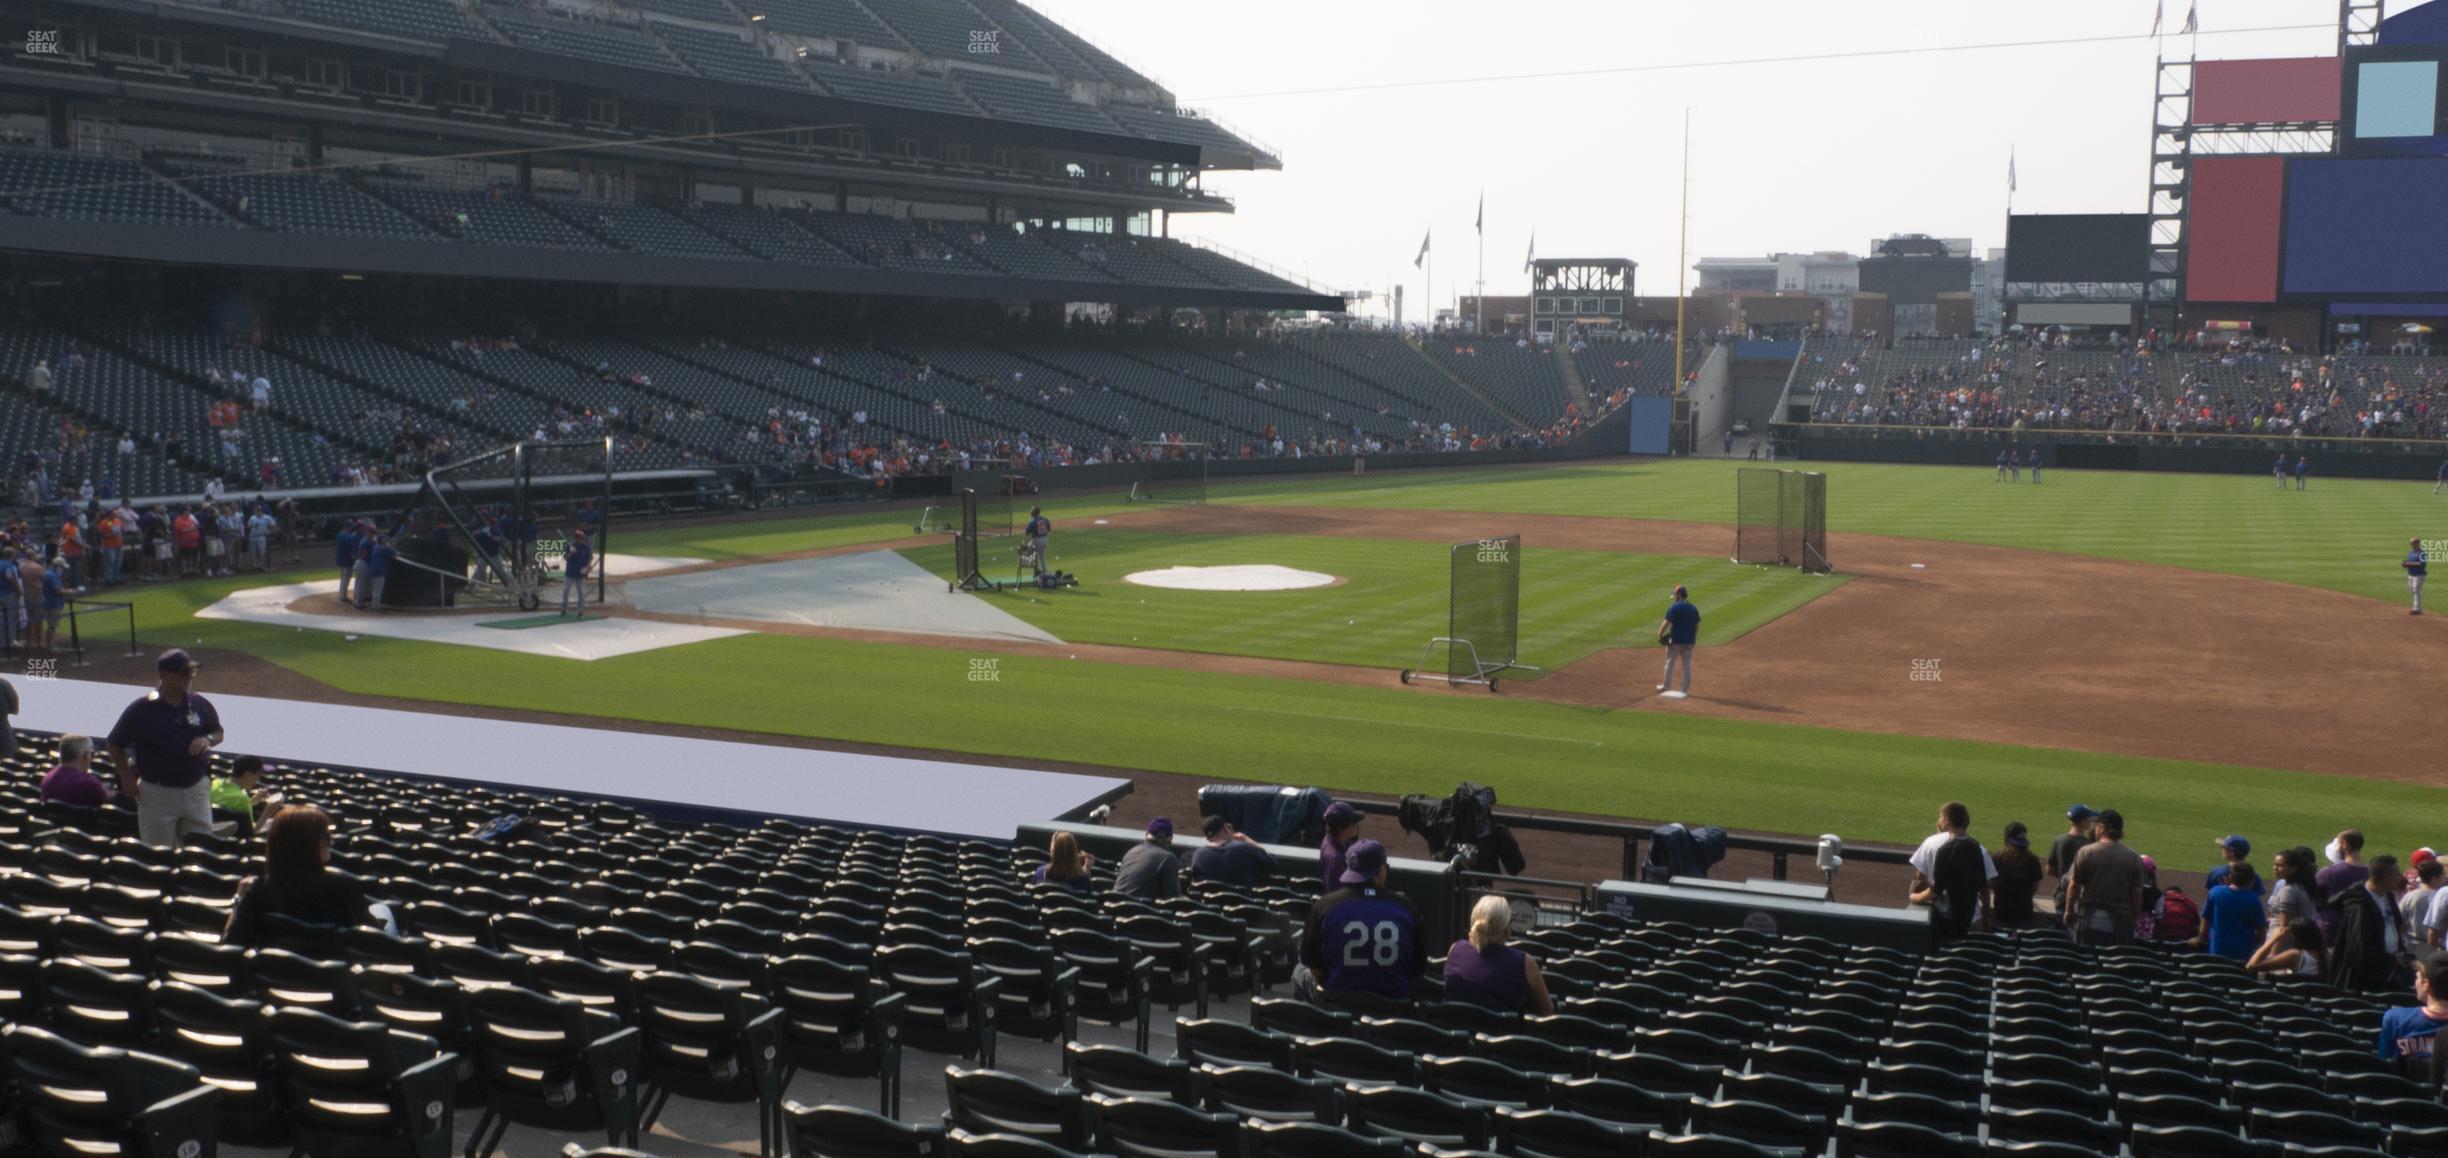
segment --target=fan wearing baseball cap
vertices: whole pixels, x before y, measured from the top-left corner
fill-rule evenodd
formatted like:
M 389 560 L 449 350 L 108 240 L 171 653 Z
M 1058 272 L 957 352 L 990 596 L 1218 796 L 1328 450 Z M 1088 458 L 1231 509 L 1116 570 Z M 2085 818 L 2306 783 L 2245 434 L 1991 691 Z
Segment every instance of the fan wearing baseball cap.
M 1348 849 L 1357 839 L 1357 830 L 1363 815 L 1348 802 L 1336 801 L 1326 808 L 1323 819 L 1328 833 L 1320 845 L 1321 891 L 1328 894 L 1340 888 Z
M 2223 863 L 2212 868 L 2206 875 L 2204 884 L 2205 890 L 2227 883 L 2235 867 L 2249 862 L 2252 847 L 2250 841 L 2241 835 L 2229 834 L 2216 842 L 2224 857 Z M 2257 885 L 2257 874 L 2247 874 L 2254 876 Z M 2253 892 L 2262 892 L 2258 887 Z
M 2055 881 L 2053 896 L 2060 917 L 2066 912 L 2067 876 L 2076 854 L 2093 840 L 2093 822 L 2099 813 L 2085 805 L 2077 803 L 2069 807 L 2066 813 L 2069 828 L 2052 842 L 2046 864 L 2048 876 Z
M 1332 1003 L 1340 995 L 1367 995 L 1407 1002 L 1427 960 L 1417 912 L 1406 898 L 1383 889 L 1387 876 L 1387 853 L 1379 842 L 1358 839 L 1347 848 L 1339 887 L 1312 903 L 1301 942 L 1301 967 L 1295 978 L 1297 992 Z
M 120 778 L 122 793 L 136 803 L 139 837 L 149 846 L 174 848 L 185 834 L 212 831 L 209 797 L 209 752 L 226 739 L 214 707 L 190 688 L 198 665 L 184 649 L 170 649 L 158 657 L 158 688 L 129 704 L 107 736 L 107 750 Z
M 2394 1063 L 2405 1076 L 2429 1083 L 2436 1036 L 2443 1025 L 2448 1025 L 2448 951 L 2430 947 L 2417 953 L 2414 990 L 2419 1005 L 2391 1008 L 2381 1015 L 2376 1051 L 2381 1061 Z
M 1112 892 L 1151 901 L 1165 900 L 1182 895 L 1179 857 L 1170 849 L 1175 831 L 1168 817 L 1156 817 L 1147 825 L 1144 839 L 1124 853 L 1118 865 Z

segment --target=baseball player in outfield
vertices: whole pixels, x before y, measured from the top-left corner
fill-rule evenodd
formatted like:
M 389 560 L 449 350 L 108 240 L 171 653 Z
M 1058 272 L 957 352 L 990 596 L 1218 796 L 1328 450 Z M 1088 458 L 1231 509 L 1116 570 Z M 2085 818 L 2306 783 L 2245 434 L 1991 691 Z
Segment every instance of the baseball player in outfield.
M 1701 619 L 1700 612 L 1689 599 L 1687 589 L 1679 585 L 1673 590 L 1673 600 L 1659 626 L 1660 639 L 1666 653 L 1663 681 L 1656 690 L 1673 698 L 1688 697 L 1692 675 L 1692 653 Z M 1678 661 L 1681 669 L 1680 685 L 1675 682 Z
M 2402 564 L 2407 576 L 2411 600 L 2410 614 L 2422 615 L 2422 593 L 2427 573 L 2427 554 L 2420 538 L 2409 539 L 2409 552 Z
M 2436 495 L 2448 493 L 2448 460 L 2443 460 L 2437 472 L 2435 486 L 2432 494 Z

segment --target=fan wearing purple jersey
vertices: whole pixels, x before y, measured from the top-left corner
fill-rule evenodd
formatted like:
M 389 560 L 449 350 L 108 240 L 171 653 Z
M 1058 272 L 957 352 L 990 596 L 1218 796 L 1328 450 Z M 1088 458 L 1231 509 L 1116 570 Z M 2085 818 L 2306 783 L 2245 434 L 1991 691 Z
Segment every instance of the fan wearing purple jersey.
M 1380 843 L 1362 839 L 1349 846 L 1340 888 L 1313 902 L 1301 942 L 1302 969 L 1295 979 L 1297 991 L 1331 1002 L 1341 994 L 1367 994 L 1399 1001 L 1409 1000 L 1427 961 L 1417 912 L 1405 897 L 1385 890 L 1388 854 Z

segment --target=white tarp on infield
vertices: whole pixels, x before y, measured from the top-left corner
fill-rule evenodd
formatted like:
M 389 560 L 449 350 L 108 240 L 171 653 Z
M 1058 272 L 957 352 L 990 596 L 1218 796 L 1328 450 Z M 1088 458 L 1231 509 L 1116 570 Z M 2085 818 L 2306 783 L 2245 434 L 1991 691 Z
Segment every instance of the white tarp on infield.
M 214 693 L 207 674 L 199 690 L 214 702 L 234 752 L 262 754 L 278 762 L 376 767 L 409 775 L 488 783 L 507 790 L 573 793 L 1008 841 L 1020 824 L 1057 818 L 1127 785 L 1126 780 L 994 766 L 330 704 Z M 20 728 L 101 735 L 145 688 L 79 680 L 20 678 Z
M 901 632 L 958 637 L 1060 642 L 1056 637 L 994 605 L 998 596 L 948 592 L 945 580 L 892 551 L 880 550 L 627 580 L 627 601 L 640 612 L 748 619 L 813 626 Z
M 515 630 L 481 627 L 482 622 L 526 618 L 536 614 L 507 607 L 479 613 L 404 612 L 396 614 L 344 611 L 321 613 L 292 610 L 292 603 L 311 596 L 337 594 L 338 579 L 239 590 L 196 613 L 199 617 L 356 635 L 451 644 L 589 661 L 745 634 L 737 629 L 594 616 L 579 622 Z M 608 558 L 611 577 L 696 564 L 702 560 L 615 554 Z M 546 613 L 558 609 L 559 587 L 546 589 Z
M 1150 587 L 1186 590 L 1240 592 L 1295 590 L 1328 586 L 1335 582 L 1335 576 L 1270 564 L 1246 564 L 1214 566 L 1182 566 L 1129 573 L 1124 578 L 1125 582 Z

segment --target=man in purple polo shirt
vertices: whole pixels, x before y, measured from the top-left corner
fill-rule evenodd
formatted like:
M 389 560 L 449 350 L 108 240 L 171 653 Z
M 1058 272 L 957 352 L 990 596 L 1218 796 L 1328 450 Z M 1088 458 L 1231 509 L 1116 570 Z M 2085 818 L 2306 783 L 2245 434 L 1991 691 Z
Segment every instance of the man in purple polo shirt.
M 1327 808 L 1324 815 L 1327 834 L 1320 847 L 1321 892 L 1332 892 L 1340 887 L 1348 849 L 1357 838 L 1357 828 L 1363 815 L 1348 802 L 1336 801 Z
M 107 749 L 120 780 L 122 793 L 137 804 L 139 837 L 148 845 L 175 848 L 184 834 L 212 831 L 209 797 L 209 752 L 225 740 L 214 706 L 190 690 L 197 664 L 184 649 L 172 649 L 158 657 L 158 689 L 128 705 L 107 737 Z

